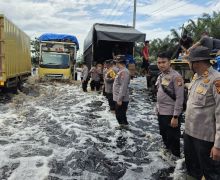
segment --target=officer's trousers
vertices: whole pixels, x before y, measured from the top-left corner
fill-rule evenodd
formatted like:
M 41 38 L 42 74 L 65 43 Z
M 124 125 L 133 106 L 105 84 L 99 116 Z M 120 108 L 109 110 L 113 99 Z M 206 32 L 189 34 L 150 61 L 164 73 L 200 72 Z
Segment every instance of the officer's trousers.
M 174 128 L 170 126 L 171 120 L 173 116 L 171 115 L 158 115 L 158 119 L 159 123 L 160 134 L 162 137 L 164 143 L 167 149 L 171 151 L 173 155 L 180 157 L 180 134 L 181 136 L 180 128 L 180 124 L 181 126 L 180 120 L 178 120 L 179 124 L 177 128 Z
M 100 81 L 98 81 L 92 80 L 90 83 L 91 90 L 94 91 L 94 90 L 99 91 L 100 89 Z
M 106 93 L 106 97 L 107 97 L 110 108 L 110 110 L 115 110 L 115 102 L 113 100 L 113 94 L 111 93 Z
M 89 79 L 88 78 L 83 82 L 82 83 L 82 88 L 84 92 L 87 92 L 87 86 Z M 81 76 L 81 81 L 83 79 Z
M 129 102 L 122 102 L 122 104 L 123 105 L 119 106 L 116 101 L 115 104 L 115 110 L 116 118 L 119 124 L 122 125 L 128 125 L 128 123 L 126 113 L 128 105 Z
M 210 158 L 210 153 L 212 148 L 214 144 L 213 142 L 209 142 L 195 138 L 186 134 L 184 134 L 184 147 L 185 159 L 186 167 L 188 175 L 189 175 L 199 180 L 201 180 L 201 179 L 204 174 L 204 177 L 208 180 L 220 180 L 220 161 L 215 161 Z

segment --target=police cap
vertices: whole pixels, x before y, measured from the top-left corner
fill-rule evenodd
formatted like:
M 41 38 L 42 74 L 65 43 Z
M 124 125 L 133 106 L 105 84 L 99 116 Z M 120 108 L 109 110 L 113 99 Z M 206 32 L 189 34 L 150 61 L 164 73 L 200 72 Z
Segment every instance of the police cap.
M 114 61 L 117 63 L 127 64 L 126 63 L 126 59 L 124 55 L 117 55 Z
M 199 47 L 196 47 L 190 51 L 190 53 L 188 57 L 188 60 L 192 62 L 195 61 L 199 61 L 210 60 L 211 58 L 210 53 L 210 49 L 206 47 L 202 46 L 197 46 Z
M 111 59 L 109 59 L 105 61 L 105 64 L 111 64 L 113 60 Z

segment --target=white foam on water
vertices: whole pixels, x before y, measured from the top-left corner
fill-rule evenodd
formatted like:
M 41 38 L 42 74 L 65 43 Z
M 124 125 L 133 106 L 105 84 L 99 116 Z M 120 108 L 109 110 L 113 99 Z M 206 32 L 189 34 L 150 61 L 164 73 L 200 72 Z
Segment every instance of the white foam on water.
M 0 173 L 2 167 L 18 163 L 18 167 L 13 170 L 7 177 L 11 180 L 23 180 L 30 179 L 43 180 L 49 176 L 52 176 L 68 180 L 74 177 L 77 179 L 103 179 L 108 176 L 103 175 L 99 172 L 91 172 L 84 170 L 80 176 L 72 176 L 50 173 L 52 167 L 50 163 L 54 158 L 58 161 L 66 161 L 66 166 L 77 159 L 66 159 L 69 155 L 80 151 L 84 153 L 93 146 L 103 153 L 107 159 L 117 163 L 123 163 L 129 165 L 126 169 L 126 172 L 121 179 L 141 179 L 151 178 L 153 174 L 159 171 L 170 167 L 159 155 L 159 151 L 161 143 L 161 139 L 159 134 L 157 120 L 153 108 L 155 104 L 149 101 L 143 92 L 139 94 L 145 86 L 144 82 L 145 78 L 132 79 L 131 87 L 133 91 L 127 114 L 130 125 L 130 130 L 124 131 L 114 129 L 118 124 L 114 114 L 109 111 L 107 100 L 101 95 L 94 92 L 85 93 L 77 86 L 71 84 L 59 83 L 55 82 L 51 83 L 38 83 L 33 80 L 26 83 L 27 94 L 21 92 L 13 97 L 12 102 L 0 105 Z M 151 161 L 136 163 L 136 158 L 139 161 L 145 157 Z M 127 161 L 132 158 L 135 161 Z M 131 158 L 129 154 L 135 155 Z M 176 169 L 174 175 L 178 174 Z M 141 171 L 137 170 L 139 168 L 143 169 Z M 70 169 L 69 175 L 73 171 Z

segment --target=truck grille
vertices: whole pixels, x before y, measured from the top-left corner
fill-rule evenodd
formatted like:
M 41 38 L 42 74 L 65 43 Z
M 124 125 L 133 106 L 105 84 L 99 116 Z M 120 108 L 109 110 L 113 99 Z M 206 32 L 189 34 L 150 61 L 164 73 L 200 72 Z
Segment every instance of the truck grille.
M 63 78 L 63 74 L 46 74 L 47 79 L 48 78 L 55 79 L 62 79 Z

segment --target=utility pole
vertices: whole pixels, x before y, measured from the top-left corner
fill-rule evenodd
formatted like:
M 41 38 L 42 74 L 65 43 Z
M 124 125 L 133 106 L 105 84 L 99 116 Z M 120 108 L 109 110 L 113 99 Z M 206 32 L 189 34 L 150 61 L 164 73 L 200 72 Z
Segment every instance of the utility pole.
M 136 0 L 134 0 L 134 4 L 133 17 L 133 26 L 135 29 L 136 23 Z

